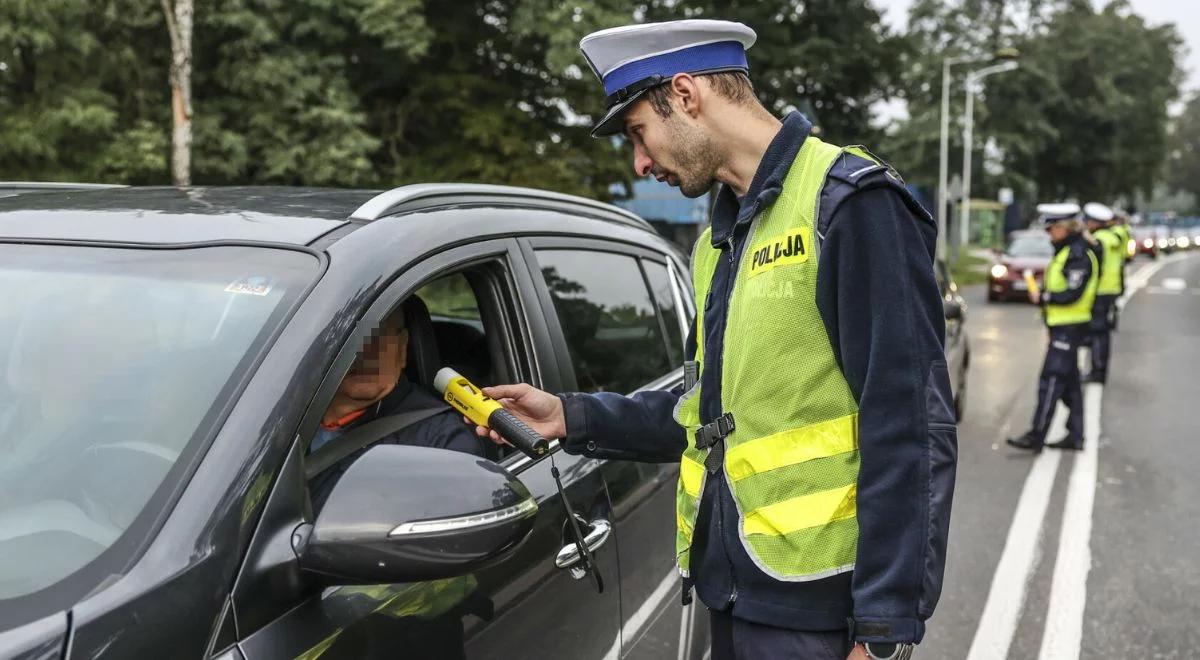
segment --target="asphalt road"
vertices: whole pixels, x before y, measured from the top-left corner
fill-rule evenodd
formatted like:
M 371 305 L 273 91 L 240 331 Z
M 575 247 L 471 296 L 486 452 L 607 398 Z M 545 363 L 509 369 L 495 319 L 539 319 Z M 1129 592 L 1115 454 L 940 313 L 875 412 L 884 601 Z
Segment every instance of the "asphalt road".
M 1046 334 L 1034 307 L 1021 304 L 988 304 L 982 286 L 967 289 L 967 323 L 972 352 L 967 413 L 959 429 L 960 457 L 944 593 L 916 657 L 961 660 L 1116 658 L 1200 658 L 1200 447 L 1196 413 L 1200 405 L 1200 252 L 1152 262 L 1142 258 L 1133 265 L 1129 279 L 1146 284 L 1128 299 L 1115 340 L 1108 384 L 1087 387 L 1089 450 L 1082 453 L 1047 451 L 1038 457 L 1006 447 L 1003 438 L 1023 432 L 1030 422 Z M 1049 437 L 1055 440 L 1063 434 L 1061 416 Z

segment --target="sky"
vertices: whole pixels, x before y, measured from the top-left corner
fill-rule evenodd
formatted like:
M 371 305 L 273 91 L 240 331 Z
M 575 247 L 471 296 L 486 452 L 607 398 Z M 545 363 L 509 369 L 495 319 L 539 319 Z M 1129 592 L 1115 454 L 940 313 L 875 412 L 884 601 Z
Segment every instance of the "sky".
M 1128 0 L 1134 11 L 1145 18 L 1150 24 L 1155 25 L 1167 22 L 1174 22 L 1184 40 L 1187 49 L 1182 64 L 1185 70 L 1184 92 L 1200 90 L 1200 0 Z M 875 5 L 885 10 L 885 16 L 889 23 L 898 29 L 903 29 L 906 25 L 908 9 L 913 0 L 872 0 Z M 1094 0 L 1094 5 L 1101 6 L 1107 3 L 1102 0 Z

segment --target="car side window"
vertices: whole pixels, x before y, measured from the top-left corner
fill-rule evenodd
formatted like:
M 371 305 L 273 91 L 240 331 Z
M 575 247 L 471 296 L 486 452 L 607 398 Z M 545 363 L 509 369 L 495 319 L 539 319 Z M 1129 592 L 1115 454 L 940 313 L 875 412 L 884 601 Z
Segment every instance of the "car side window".
M 684 313 L 677 308 L 676 290 L 668 273 L 667 266 L 658 262 L 647 260 L 641 260 L 654 297 L 654 302 L 662 319 L 667 340 L 667 348 L 671 365 L 681 364 L 683 359 L 682 354 L 683 341 L 680 316 Z
M 521 356 L 513 332 L 518 305 L 507 267 L 501 260 L 492 260 L 432 276 L 386 312 L 381 322 L 363 339 L 355 358 L 324 406 L 321 422 L 308 440 L 313 468 L 309 485 L 314 507 L 319 508 L 342 472 L 372 444 L 383 442 L 462 451 L 500 460 L 506 452 L 496 445 L 477 437 L 433 388 L 434 376 L 441 367 L 450 367 L 480 386 L 529 379 L 528 362 Z M 379 418 L 444 407 L 445 413 L 432 413 L 372 442 L 342 459 L 341 451 L 334 446 L 355 429 Z
M 627 255 L 605 252 L 578 250 L 538 250 L 538 260 L 566 341 L 579 388 L 584 391 L 631 392 L 671 370 L 678 361 L 667 348 L 663 325 L 637 259 Z
M 443 363 L 476 382 L 491 382 L 492 371 L 487 332 L 478 301 L 469 281 L 464 273 L 460 272 L 438 278 L 419 288 L 416 294 L 425 304 L 428 310 L 434 337 Z
M 944 297 L 948 294 L 949 286 L 944 263 L 939 261 L 935 263 L 935 278 L 939 289 L 939 293 Z

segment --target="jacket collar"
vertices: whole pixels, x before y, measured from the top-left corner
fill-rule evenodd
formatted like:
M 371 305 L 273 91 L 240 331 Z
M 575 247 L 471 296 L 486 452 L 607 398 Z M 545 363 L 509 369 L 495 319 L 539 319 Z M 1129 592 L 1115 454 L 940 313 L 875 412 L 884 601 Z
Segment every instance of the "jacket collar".
M 737 226 L 748 223 L 762 210 L 774 202 L 782 191 L 783 183 L 803 144 L 811 132 L 812 125 L 800 112 L 792 112 L 783 119 L 781 128 L 768 147 L 757 169 L 747 193 L 739 199 L 727 185 L 722 185 L 714 204 L 712 219 L 712 243 L 715 247 L 729 240 Z

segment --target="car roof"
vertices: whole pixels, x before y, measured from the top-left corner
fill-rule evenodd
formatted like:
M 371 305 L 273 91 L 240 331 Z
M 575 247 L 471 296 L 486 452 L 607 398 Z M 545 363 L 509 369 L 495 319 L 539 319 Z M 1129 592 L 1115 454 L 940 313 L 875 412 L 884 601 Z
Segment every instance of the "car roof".
M 350 231 L 383 217 L 474 204 L 535 207 L 605 220 L 653 232 L 650 224 L 624 209 L 590 199 L 535 189 L 477 184 L 415 184 L 386 191 L 268 186 L 189 187 L 134 187 L 88 184 L 0 183 L 0 239 L 55 240 L 150 244 L 174 244 L 247 241 L 307 245 L 342 227 Z
M 31 189 L 25 183 L 4 189 L 13 194 L 0 198 L 0 238 L 44 239 L 165 244 L 223 241 L 260 241 L 304 245 L 347 223 L 350 214 L 376 192 L 307 188 L 269 187 L 126 187 L 67 189 L 59 188 Z

